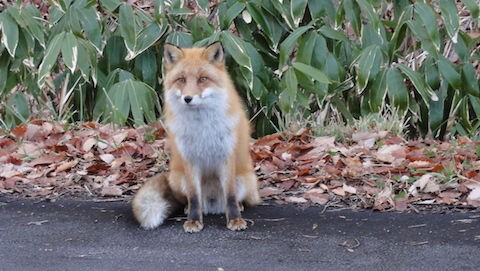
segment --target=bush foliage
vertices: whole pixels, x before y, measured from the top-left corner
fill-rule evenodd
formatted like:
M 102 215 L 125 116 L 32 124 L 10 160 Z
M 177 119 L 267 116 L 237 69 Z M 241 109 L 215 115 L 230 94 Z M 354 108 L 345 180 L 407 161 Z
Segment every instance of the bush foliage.
M 139 125 L 157 120 L 161 110 L 161 60 L 163 44 L 168 42 L 181 46 L 203 46 L 220 39 L 228 55 L 228 66 L 236 84 L 248 107 L 258 135 L 273 132 L 287 115 L 301 111 L 305 118 L 316 113 L 327 119 L 334 115 L 348 123 L 363 116 L 393 108 L 408 125 L 412 136 L 430 136 L 439 138 L 454 134 L 474 135 L 480 126 L 479 49 L 479 5 L 475 0 L 408 1 L 352 0 L 274 0 L 226 1 L 196 0 L 118 1 L 57 0 L 46 8 L 27 3 L 19 3 L 4 7 L 0 17 L 1 44 L 0 49 L 0 116 L 4 127 L 12 127 L 34 115 L 48 115 L 72 121 L 98 120 Z

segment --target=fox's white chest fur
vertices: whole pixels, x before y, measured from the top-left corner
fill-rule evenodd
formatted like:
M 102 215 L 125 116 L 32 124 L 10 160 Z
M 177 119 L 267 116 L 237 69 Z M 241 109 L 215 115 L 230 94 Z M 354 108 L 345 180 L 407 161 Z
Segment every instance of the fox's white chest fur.
M 193 166 L 199 169 L 204 175 L 213 173 L 225 163 L 227 158 L 232 154 L 235 143 L 235 127 L 238 122 L 238 118 L 227 114 L 228 109 L 227 96 L 225 92 L 220 90 L 211 91 L 204 97 L 199 96 L 193 98 L 200 100 L 199 104 L 192 105 L 188 105 L 184 103 L 179 99 L 178 94 L 172 91 L 167 96 L 167 102 L 172 110 L 173 116 L 167 123 L 168 127 L 174 135 L 175 143 L 183 159 L 189 162 Z

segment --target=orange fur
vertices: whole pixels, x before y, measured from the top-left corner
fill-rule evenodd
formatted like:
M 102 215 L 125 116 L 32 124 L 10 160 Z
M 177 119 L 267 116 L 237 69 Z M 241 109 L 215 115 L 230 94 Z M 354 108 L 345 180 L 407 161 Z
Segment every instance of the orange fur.
M 246 222 L 241 218 L 239 202 L 244 202 L 248 205 L 259 204 L 258 186 L 249 151 L 250 128 L 248 120 L 238 95 L 229 76 L 224 63 L 223 49 L 218 42 L 207 47 L 197 48 L 181 48 L 171 45 L 165 45 L 164 63 L 165 71 L 164 85 L 165 95 L 165 122 L 168 128 L 168 138 L 171 149 L 170 171 L 168 175 L 168 184 L 177 202 L 186 202 L 187 220 L 184 225 L 185 232 L 199 232 L 203 227 L 202 213 L 214 213 L 225 212 L 227 217 L 227 227 L 232 230 L 242 230 L 246 228 Z M 146 192 L 142 187 L 135 197 L 138 203 Z M 134 213 L 141 213 L 141 208 L 136 207 Z M 135 215 L 137 219 L 143 215 Z

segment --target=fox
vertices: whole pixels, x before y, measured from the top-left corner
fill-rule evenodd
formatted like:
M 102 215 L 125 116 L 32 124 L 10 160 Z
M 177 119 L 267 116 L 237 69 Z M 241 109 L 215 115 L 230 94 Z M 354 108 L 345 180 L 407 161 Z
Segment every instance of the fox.
M 250 124 L 239 95 L 228 73 L 225 61 L 225 54 L 221 42 L 216 42 L 205 47 L 182 48 L 172 44 L 165 43 L 163 55 L 164 79 L 164 121 L 167 132 L 167 141 L 170 147 L 169 171 L 152 177 L 138 190 L 132 201 L 132 206 L 134 217 L 144 229 L 154 229 L 161 225 L 172 213 L 183 207 L 187 218 L 183 225 L 184 231 L 189 233 L 200 232 L 203 228 L 203 215 L 212 214 L 225 214 L 227 228 L 233 231 L 239 231 L 247 229 L 247 224 L 241 215 L 244 206 L 254 206 L 260 203 L 257 179 L 250 154 Z

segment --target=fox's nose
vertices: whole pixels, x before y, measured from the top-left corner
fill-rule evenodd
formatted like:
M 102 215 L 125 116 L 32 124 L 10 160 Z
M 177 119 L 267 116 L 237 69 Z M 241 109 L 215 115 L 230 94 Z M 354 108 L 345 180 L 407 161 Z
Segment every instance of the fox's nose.
M 191 96 L 186 96 L 185 95 L 184 100 L 188 105 L 193 99 L 193 97 Z

